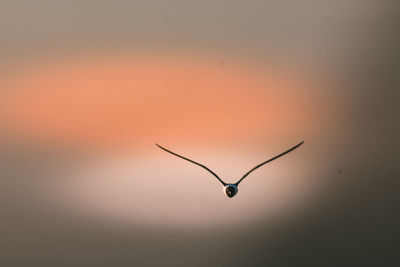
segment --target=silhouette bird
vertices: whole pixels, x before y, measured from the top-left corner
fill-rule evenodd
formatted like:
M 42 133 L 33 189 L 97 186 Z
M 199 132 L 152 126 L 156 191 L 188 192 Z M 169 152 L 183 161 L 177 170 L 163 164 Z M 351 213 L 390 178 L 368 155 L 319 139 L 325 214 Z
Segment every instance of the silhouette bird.
M 250 173 L 262 166 L 288 153 L 294 150 L 300 146 L 305 142 L 303 141 L 286 151 L 272 158 L 257 165 L 250 170 L 239 179 L 236 183 L 232 184 L 225 183 L 219 176 L 207 167 L 204 165 L 187 158 L 173 152 L 157 144 L 155 145 L 157 146 L 163 150 L 171 154 L 188 161 L 201 167 L 207 170 L 208 171 L 220 181 L 224 187 L 224 191 L 226 195 L 230 198 L 234 197 L 238 192 L 238 186 L 243 179 L 247 177 Z

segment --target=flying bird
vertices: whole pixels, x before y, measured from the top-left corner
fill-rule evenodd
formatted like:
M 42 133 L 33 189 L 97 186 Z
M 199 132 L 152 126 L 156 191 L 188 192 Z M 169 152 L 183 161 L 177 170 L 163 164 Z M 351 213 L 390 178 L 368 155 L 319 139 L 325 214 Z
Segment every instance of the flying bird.
M 169 153 L 183 159 L 188 161 L 201 167 L 210 172 L 216 178 L 221 182 L 224 187 L 224 191 L 226 195 L 230 198 L 234 197 L 238 192 L 238 186 L 243 179 L 244 179 L 251 173 L 255 170 L 264 165 L 290 152 L 294 150 L 300 146 L 305 142 L 303 141 L 286 151 L 272 158 L 257 165 L 250 170 L 241 177 L 236 183 L 232 184 L 226 183 L 215 173 L 207 167 L 204 165 L 187 158 L 182 156 L 163 147 L 158 144 L 156 144 L 156 146 Z

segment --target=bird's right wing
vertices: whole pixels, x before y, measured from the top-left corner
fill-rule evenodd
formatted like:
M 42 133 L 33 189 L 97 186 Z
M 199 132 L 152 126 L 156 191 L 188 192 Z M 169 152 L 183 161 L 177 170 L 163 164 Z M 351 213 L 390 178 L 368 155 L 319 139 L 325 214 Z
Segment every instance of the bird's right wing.
M 216 174 L 207 167 L 204 165 L 196 162 L 192 160 L 175 153 L 157 144 L 155 145 L 159 147 L 159 148 L 171 154 L 188 161 L 201 167 L 205 169 L 211 173 L 214 176 L 225 186 L 227 184 L 221 180 L 218 176 L 217 174 Z

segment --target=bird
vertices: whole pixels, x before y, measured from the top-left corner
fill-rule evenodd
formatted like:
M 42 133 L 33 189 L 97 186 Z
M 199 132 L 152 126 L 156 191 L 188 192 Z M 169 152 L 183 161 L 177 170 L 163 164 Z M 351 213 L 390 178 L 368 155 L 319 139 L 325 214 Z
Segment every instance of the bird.
M 276 156 L 265 161 L 257 165 L 251 169 L 246 173 L 235 183 L 225 183 L 216 173 L 211 170 L 206 166 L 202 164 L 180 155 L 168 149 L 163 147 L 160 145 L 156 143 L 155 145 L 161 149 L 173 155 L 190 162 L 203 168 L 209 172 L 221 183 L 222 183 L 224 192 L 228 198 L 233 198 L 238 192 L 238 187 L 241 182 L 251 173 L 260 167 L 294 150 L 300 146 L 305 142 L 303 141 L 298 144 L 282 153 L 277 155 Z

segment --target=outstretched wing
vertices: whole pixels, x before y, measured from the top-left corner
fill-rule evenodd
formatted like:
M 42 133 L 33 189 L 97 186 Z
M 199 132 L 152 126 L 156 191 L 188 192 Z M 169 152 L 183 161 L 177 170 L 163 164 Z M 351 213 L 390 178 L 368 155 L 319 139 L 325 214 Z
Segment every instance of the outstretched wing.
M 303 140 L 302 142 L 293 147 L 286 151 L 266 161 L 259 164 L 253 168 L 244 175 L 242 177 L 235 185 L 238 186 L 241 181 L 245 178 L 252 172 L 262 166 L 284 155 L 292 151 L 297 148 L 305 142 Z
M 157 146 L 163 150 L 171 154 L 188 161 L 201 167 L 205 169 L 211 173 L 214 176 L 225 186 L 227 184 L 221 180 L 218 176 L 217 174 L 216 174 L 207 167 L 204 165 L 196 162 L 192 160 L 175 153 L 157 144 L 155 145 Z

